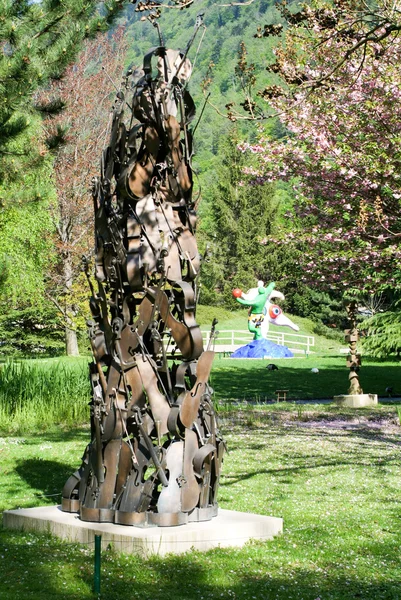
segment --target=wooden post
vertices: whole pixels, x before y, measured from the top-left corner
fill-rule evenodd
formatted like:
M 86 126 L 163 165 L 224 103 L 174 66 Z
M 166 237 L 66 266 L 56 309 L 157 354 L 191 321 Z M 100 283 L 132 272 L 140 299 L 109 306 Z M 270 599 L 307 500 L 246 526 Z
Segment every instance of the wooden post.
M 357 309 L 357 301 L 352 301 L 346 307 L 351 327 L 349 330 L 345 330 L 345 341 L 349 343 L 349 353 L 347 357 L 347 366 L 350 370 L 349 375 L 349 380 L 350 386 L 348 392 L 349 395 L 354 395 L 363 394 L 363 391 L 360 385 L 358 373 L 361 365 L 361 356 L 357 352 L 357 342 L 359 338 L 356 319 Z

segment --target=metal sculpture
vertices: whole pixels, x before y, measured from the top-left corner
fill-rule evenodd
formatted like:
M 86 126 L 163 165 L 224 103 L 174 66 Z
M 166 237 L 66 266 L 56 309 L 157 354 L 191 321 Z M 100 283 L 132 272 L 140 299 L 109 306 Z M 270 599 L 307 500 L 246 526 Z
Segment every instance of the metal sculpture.
M 102 155 L 100 176 L 92 183 L 95 220 L 95 266 L 96 290 L 86 269 L 91 290 L 89 332 L 94 359 L 90 369 L 93 397 L 91 404 L 91 440 L 86 449 L 80 469 L 69 478 L 63 489 L 62 510 L 70 512 L 78 511 L 82 520 L 144 526 L 148 524 L 169 526 L 210 519 L 217 514 L 217 493 L 224 448 L 211 399 L 212 391 L 208 383 L 214 352 L 203 348 L 202 337 L 195 315 L 200 259 L 194 235 L 196 218 L 192 196 L 192 138 L 190 125 L 195 113 L 194 103 L 186 87 L 192 68 L 187 56 L 189 47 L 183 52 L 167 49 L 162 42 L 145 55 L 141 77 L 128 71 L 113 107 L 110 141 Z M 195 33 L 203 24 L 198 18 Z

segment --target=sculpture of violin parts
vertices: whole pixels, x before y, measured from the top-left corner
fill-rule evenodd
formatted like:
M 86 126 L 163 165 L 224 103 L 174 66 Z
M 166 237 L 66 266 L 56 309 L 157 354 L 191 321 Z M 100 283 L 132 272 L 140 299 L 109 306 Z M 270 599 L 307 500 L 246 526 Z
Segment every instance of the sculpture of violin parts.
M 273 358 L 292 357 L 293 353 L 285 346 L 278 345 L 266 339 L 270 323 L 280 326 L 285 326 L 289 327 L 295 331 L 299 331 L 299 327 L 283 314 L 282 309 L 277 305 L 271 302 L 272 299 L 277 298 L 284 300 L 284 295 L 276 289 L 274 281 L 265 287 L 263 281 L 258 281 L 257 287 L 251 289 L 244 293 L 239 289 L 234 289 L 232 293 L 237 302 L 245 306 L 249 307 L 248 320 L 248 330 L 255 335 L 253 341 L 238 349 L 231 356 L 231 358 L 259 358 L 268 357 Z
M 202 335 L 195 319 L 197 288 L 200 260 L 194 235 L 196 216 L 192 199 L 192 139 L 190 125 L 195 113 L 194 103 L 186 87 L 192 68 L 186 52 L 166 49 L 161 38 L 160 46 L 152 49 L 144 58 L 142 77 L 128 71 L 113 108 L 110 139 L 101 159 L 100 176 L 93 181 L 95 232 L 95 268 L 96 290 L 86 268 L 92 295 L 90 302 L 92 318 L 88 323 L 93 356 L 90 372 L 93 395 L 91 406 L 91 439 L 85 451 L 81 466 L 67 481 L 63 490 L 62 511 L 79 512 L 81 520 L 144 526 L 148 524 L 170 526 L 211 519 L 217 514 L 217 493 L 224 448 L 211 400 L 211 389 L 208 384 L 214 353 L 203 348 Z M 157 76 L 152 75 L 152 60 L 156 62 Z M 203 24 L 198 19 L 195 33 Z

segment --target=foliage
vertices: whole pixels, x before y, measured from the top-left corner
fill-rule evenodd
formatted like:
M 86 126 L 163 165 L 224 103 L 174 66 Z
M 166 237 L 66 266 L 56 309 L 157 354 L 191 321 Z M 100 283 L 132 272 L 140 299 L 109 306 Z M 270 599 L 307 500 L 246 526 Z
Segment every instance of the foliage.
M 313 328 L 313 333 L 317 335 L 324 336 L 325 338 L 335 340 L 340 342 L 344 342 L 344 335 L 342 331 L 337 329 L 335 324 L 328 326 L 320 322 L 316 322 Z
M 348 326 L 348 320 L 344 304 L 340 298 L 333 293 L 329 294 L 310 287 L 305 287 L 302 294 L 297 293 L 293 296 L 289 295 L 286 297 L 288 310 L 293 311 L 295 307 L 295 314 L 300 314 L 311 319 L 316 323 L 316 327 L 320 327 L 320 331 L 315 330 L 315 332 L 328 337 L 332 337 L 333 330 L 338 329 L 341 331 Z M 337 338 L 338 334 L 333 337 Z
M 122 56 L 129 36 L 110 43 L 109 50 L 105 50 L 107 43 L 104 37 L 88 45 L 81 56 L 66 70 L 66 66 L 75 56 L 79 46 L 78 39 L 92 3 L 88 3 L 80 21 L 75 23 L 77 30 L 76 44 L 66 44 L 71 25 L 61 18 L 63 6 L 53 3 L 61 19 L 57 25 L 52 26 L 31 43 L 29 58 L 31 84 L 29 97 L 21 95 L 11 120 L 21 114 L 27 120 L 19 136 L 15 134 L 6 141 L 7 152 L 12 152 L 13 157 L 8 159 L 13 169 L 8 168 L 3 203 L 8 206 L 10 197 L 22 197 L 21 214 L 15 221 L 19 236 L 14 235 L 12 213 L 8 212 L 4 219 L 5 242 L 13 235 L 14 241 L 8 245 L 4 255 L 10 265 L 10 253 L 14 252 L 16 266 L 6 271 L 14 278 L 15 288 L 9 278 L 3 288 L 9 294 L 16 290 L 18 306 L 46 305 L 50 296 L 57 309 L 62 322 L 69 325 L 69 336 L 82 329 L 87 308 L 85 289 L 79 263 L 81 254 L 90 252 L 92 222 L 89 196 L 87 192 L 91 175 L 97 170 L 103 136 L 99 135 L 100 123 L 106 124 L 106 112 L 110 105 L 110 94 L 114 94 L 110 78 L 118 84 L 120 76 L 115 67 Z M 234 67 L 236 53 L 245 27 L 251 32 L 251 25 L 247 21 L 249 13 L 237 9 L 213 6 L 208 8 L 206 20 L 209 29 L 196 60 L 197 64 L 194 79 L 199 109 L 201 101 L 200 83 L 209 61 L 208 50 L 212 47 L 218 49 L 224 37 L 224 55 Z M 213 137 L 213 143 L 203 168 L 205 182 L 211 178 L 212 162 L 208 160 L 217 150 L 218 135 L 226 126 L 224 120 L 212 111 L 206 112 L 196 137 L 202 139 L 204 150 Z M 162 27 L 175 31 L 173 45 L 185 46 L 199 6 L 180 12 L 181 29 L 175 27 L 177 15 L 175 10 L 165 11 L 160 20 Z M 139 22 L 137 14 L 132 11 L 136 43 L 131 47 L 131 57 L 141 63 L 143 54 L 157 39 L 156 31 L 149 21 Z M 214 68 L 214 95 L 224 93 L 220 106 L 234 93 L 237 83 L 227 87 L 223 80 L 232 77 L 226 65 L 220 64 Z M 57 41 L 57 48 L 62 47 L 62 59 L 52 63 L 49 56 L 44 67 L 41 62 L 45 55 L 38 57 L 40 43 L 53 39 L 55 28 L 62 34 Z M 46 139 L 42 138 L 31 114 L 31 93 L 55 74 L 56 80 L 34 96 L 36 109 L 45 117 Z M 26 40 L 25 19 L 29 19 L 30 8 L 25 6 L 18 16 L 18 33 L 13 42 L 16 48 L 22 48 Z M 57 150 L 56 166 L 57 202 L 52 201 L 52 210 L 48 211 L 48 201 L 55 198 L 50 171 L 52 158 Z M 37 195 L 44 203 L 35 202 L 35 210 L 42 208 L 33 227 L 30 204 Z M 254 7 L 250 10 L 258 19 L 269 10 L 267 2 Z M 91 21 L 89 29 L 85 29 L 85 36 L 103 28 L 104 22 Z M 35 4 L 31 10 L 47 19 L 50 14 L 42 3 L 42 13 Z M 18 289 L 20 279 L 22 283 L 29 277 L 30 287 Z M 35 81 L 34 63 L 41 73 L 39 82 Z M 28 254 L 24 249 L 24 245 L 33 245 L 35 250 Z M 99 69 L 99 55 L 107 72 Z M 191 51 L 194 60 L 198 40 Z M 116 15 L 118 11 L 114 4 L 110 14 Z M 113 54 L 117 44 L 121 44 L 121 50 Z M 44 276 L 47 271 L 47 285 L 45 291 Z M 57 254 L 50 250 L 53 242 Z M 39 239 L 34 235 L 37 229 L 40 233 Z M 22 237 L 22 245 L 14 244 Z M 52 57 L 56 60 L 56 45 Z M 24 221 L 28 226 L 24 235 Z M 72 0 L 68 5 L 68 11 L 73 4 Z M 73 22 L 74 8 L 70 14 Z M 24 131 L 29 119 L 31 124 Z M 202 129 L 205 124 L 209 133 Z
M 224 295 L 225 301 L 231 305 L 231 290 L 236 287 L 247 289 L 255 286 L 257 281 L 266 277 L 269 259 L 265 243 L 273 225 L 277 212 L 277 202 L 274 197 L 274 188 L 269 184 L 255 188 L 250 188 L 243 179 L 244 157 L 236 148 L 239 140 L 237 131 L 234 127 L 220 145 L 221 159 L 215 184 L 213 190 L 213 202 L 210 207 L 213 225 L 207 236 L 211 242 L 212 266 L 206 264 L 201 278 L 205 288 Z
M 259 53 L 259 41 L 253 38 L 255 24 L 275 18 L 276 11 L 273 0 L 259 0 L 245 7 L 218 3 L 207 0 L 197 0 L 180 14 L 178 27 L 176 12 L 171 10 L 163 10 L 158 22 L 167 47 L 185 49 L 193 29 L 198 14 L 203 14 L 206 30 L 201 29 L 188 55 L 195 68 L 189 84 L 189 88 L 197 109 L 197 119 L 205 108 L 194 138 L 194 149 L 193 166 L 198 175 L 193 183 L 200 188 L 202 198 L 201 203 L 212 203 L 213 196 L 210 190 L 216 175 L 215 158 L 219 150 L 220 138 L 228 133 L 231 124 L 226 117 L 225 105 L 234 101 L 241 102 L 242 94 L 240 75 L 235 72 L 238 54 L 242 41 L 247 40 L 248 53 L 254 57 L 255 69 L 261 82 L 266 83 L 272 78 L 265 68 L 269 60 L 269 50 L 264 54 Z M 148 19 L 139 20 L 139 15 L 128 9 L 128 24 L 127 35 L 136 42 L 130 45 L 128 52 L 128 60 L 133 67 L 141 67 L 144 55 L 151 47 L 159 45 L 159 34 Z M 256 126 L 251 122 L 239 121 L 237 125 L 241 132 L 241 137 L 251 141 L 256 139 Z M 207 80 L 210 96 L 206 105 L 203 90 Z M 271 44 L 267 39 L 266 45 L 269 49 Z
M 399 555 L 400 537 L 398 511 L 400 493 L 399 460 L 400 431 L 394 406 L 360 409 L 355 424 L 355 411 L 346 412 L 321 406 L 306 406 L 299 423 L 297 409 L 275 405 L 268 411 L 222 418 L 221 427 L 229 448 L 224 460 L 219 497 L 220 508 L 283 517 L 284 533 L 275 539 L 250 542 L 241 548 L 218 548 L 205 552 L 195 550 L 179 555 L 145 557 L 118 553 L 119 547 L 102 550 L 101 577 L 101 596 L 118 600 L 136 599 L 152 597 L 156 600 L 198 600 L 202 597 L 214 600 L 265 598 L 280 600 L 342 600 L 350 598 L 393 600 L 399 595 Z M 50 600 L 88 600 L 93 598 L 93 543 L 71 544 L 44 534 L 2 530 L 0 534 L 2 565 L 0 583 L 4 600 L 22 597 Z M 55 504 L 64 483 L 79 463 L 89 432 L 79 429 L 68 432 L 58 429 L 45 434 L 26 434 L 23 438 L 6 436 L 0 439 L 3 469 L 0 481 L 0 510 Z M 183 533 L 183 527 L 178 527 L 177 540 Z M 254 424 L 246 425 L 252 416 Z
M 38 101 L 44 106 L 64 106 L 62 113 L 48 115 L 44 122 L 48 148 L 53 146 L 58 135 L 63 143 L 53 150 L 56 199 L 51 205 L 51 212 L 55 233 L 53 240 L 57 252 L 53 267 L 48 273 L 47 292 L 56 306 L 66 331 L 67 354 L 78 354 L 76 331 L 84 326 L 84 316 L 88 315 L 87 300 L 88 293 L 85 278 L 82 272 L 82 255 L 91 255 L 93 243 L 93 208 L 89 190 L 91 178 L 98 173 L 101 154 L 109 132 L 110 109 L 115 93 L 110 84 L 110 80 L 120 82 L 122 74 L 126 45 L 123 29 L 119 27 L 111 37 L 105 34 L 92 41 L 87 41 L 75 62 L 66 69 L 64 76 L 39 94 Z
M 14 161 L 15 175 L 0 186 L 0 353 L 5 354 L 25 354 L 29 352 L 54 352 L 60 349 L 59 335 L 55 330 L 55 314 L 45 297 L 45 274 L 52 264 L 53 252 L 50 235 L 52 230 L 49 208 L 54 192 L 51 177 L 51 157 L 41 156 L 37 160 L 32 152 Z M 39 119 L 33 119 L 28 129 L 12 144 L 15 149 L 34 146 L 41 135 Z
M 107 28 L 122 6 L 122 2 L 118 0 L 106 4 L 89 0 L 84 3 L 79 0 L 45 0 L 39 2 L 1 0 L 0 40 L 4 50 L 0 56 L 0 88 L 2 96 L 0 111 L 0 179 L 6 175 L 10 155 L 17 154 L 12 143 L 29 127 L 30 115 L 33 111 L 32 96 L 36 89 L 50 79 L 59 77 L 77 53 L 83 39 Z
M 25 308 L 3 309 L 0 318 L 0 351 L 2 356 L 22 357 L 40 355 L 53 355 L 62 353 L 64 346 L 64 342 L 63 337 L 60 332 L 57 315 L 51 304 L 45 303 L 41 306 L 40 303 L 33 302 Z
M 50 264 L 52 255 L 49 234 L 51 230 L 51 220 L 49 214 L 49 204 L 54 193 L 50 174 L 51 160 L 43 158 L 40 162 L 33 165 L 26 159 L 18 165 L 20 177 L 0 186 L 0 264 L 1 268 L 0 289 L 0 304 L 4 310 L 9 306 L 13 308 L 30 306 L 33 298 L 42 298 L 44 293 L 43 274 Z M 20 142 L 24 145 L 32 145 L 40 134 L 40 125 L 36 119 L 21 138 Z
M 401 231 L 399 204 L 401 193 L 399 174 L 400 110 L 401 83 L 398 67 L 401 56 L 401 39 L 395 34 L 389 37 L 384 29 L 374 27 L 374 33 L 369 37 L 372 20 L 356 19 L 351 3 L 345 2 L 337 6 L 313 2 L 294 17 L 286 8 L 283 13 L 288 23 L 284 42 L 275 50 L 276 60 L 270 69 L 282 79 L 265 93 L 265 98 L 276 111 L 289 132 L 287 139 L 277 140 L 263 136 L 258 144 L 244 147 L 259 155 L 261 162 L 259 169 L 248 169 L 257 182 L 295 178 L 296 206 L 290 214 L 293 244 L 303 247 L 302 266 L 305 281 L 320 287 L 346 289 L 358 293 L 362 289 L 372 292 L 379 287 L 398 287 L 401 282 L 399 266 L 400 251 L 398 241 Z M 384 3 L 378 2 L 379 9 L 384 10 Z M 350 30 L 344 30 L 346 19 Z M 356 43 L 369 38 L 369 43 Z
M 59 77 L 77 52 L 81 39 L 107 26 L 120 5 L 114 2 L 108 14 L 102 16 L 97 13 L 100 4 L 92 2 L 83 3 L 72 0 L 65 2 L 3 2 L 0 24 L 0 37 L 5 50 L 0 57 L 0 87 L 2 91 L 2 103 L 0 111 L 0 265 L 2 273 L 0 280 L 0 309 L 2 317 L 2 352 L 53 352 L 60 349 L 58 334 L 53 331 L 55 311 L 50 308 L 46 296 L 45 273 L 54 268 L 53 225 L 49 208 L 55 197 L 52 173 L 53 158 L 49 153 L 44 142 L 39 119 L 33 108 L 35 90 L 50 78 Z M 43 323 L 44 313 L 51 322 L 48 328 Z M 21 336 L 16 333 L 16 322 L 21 328 Z M 41 103 L 40 108 L 42 112 L 48 108 Z M 45 336 L 49 331 L 51 336 L 46 341 Z M 3 329 L 10 326 L 9 332 Z M 29 325 L 33 331 L 26 330 Z
M 382 313 L 378 313 L 363 322 L 363 327 L 366 332 L 367 336 L 364 340 L 364 347 L 369 354 L 373 356 L 382 358 L 392 355 L 400 356 L 401 352 L 401 321 L 400 302 L 394 304 L 393 310 Z

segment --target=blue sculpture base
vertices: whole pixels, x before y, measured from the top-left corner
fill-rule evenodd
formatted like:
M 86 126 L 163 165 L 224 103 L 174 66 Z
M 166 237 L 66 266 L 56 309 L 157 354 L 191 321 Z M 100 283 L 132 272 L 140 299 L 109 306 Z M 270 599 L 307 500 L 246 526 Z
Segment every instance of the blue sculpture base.
M 262 358 L 266 357 L 271 358 L 289 358 L 293 357 L 293 352 L 286 347 L 276 344 L 266 339 L 261 339 L 255 340 L 238 349 L 231 354 L 231 358 Z

